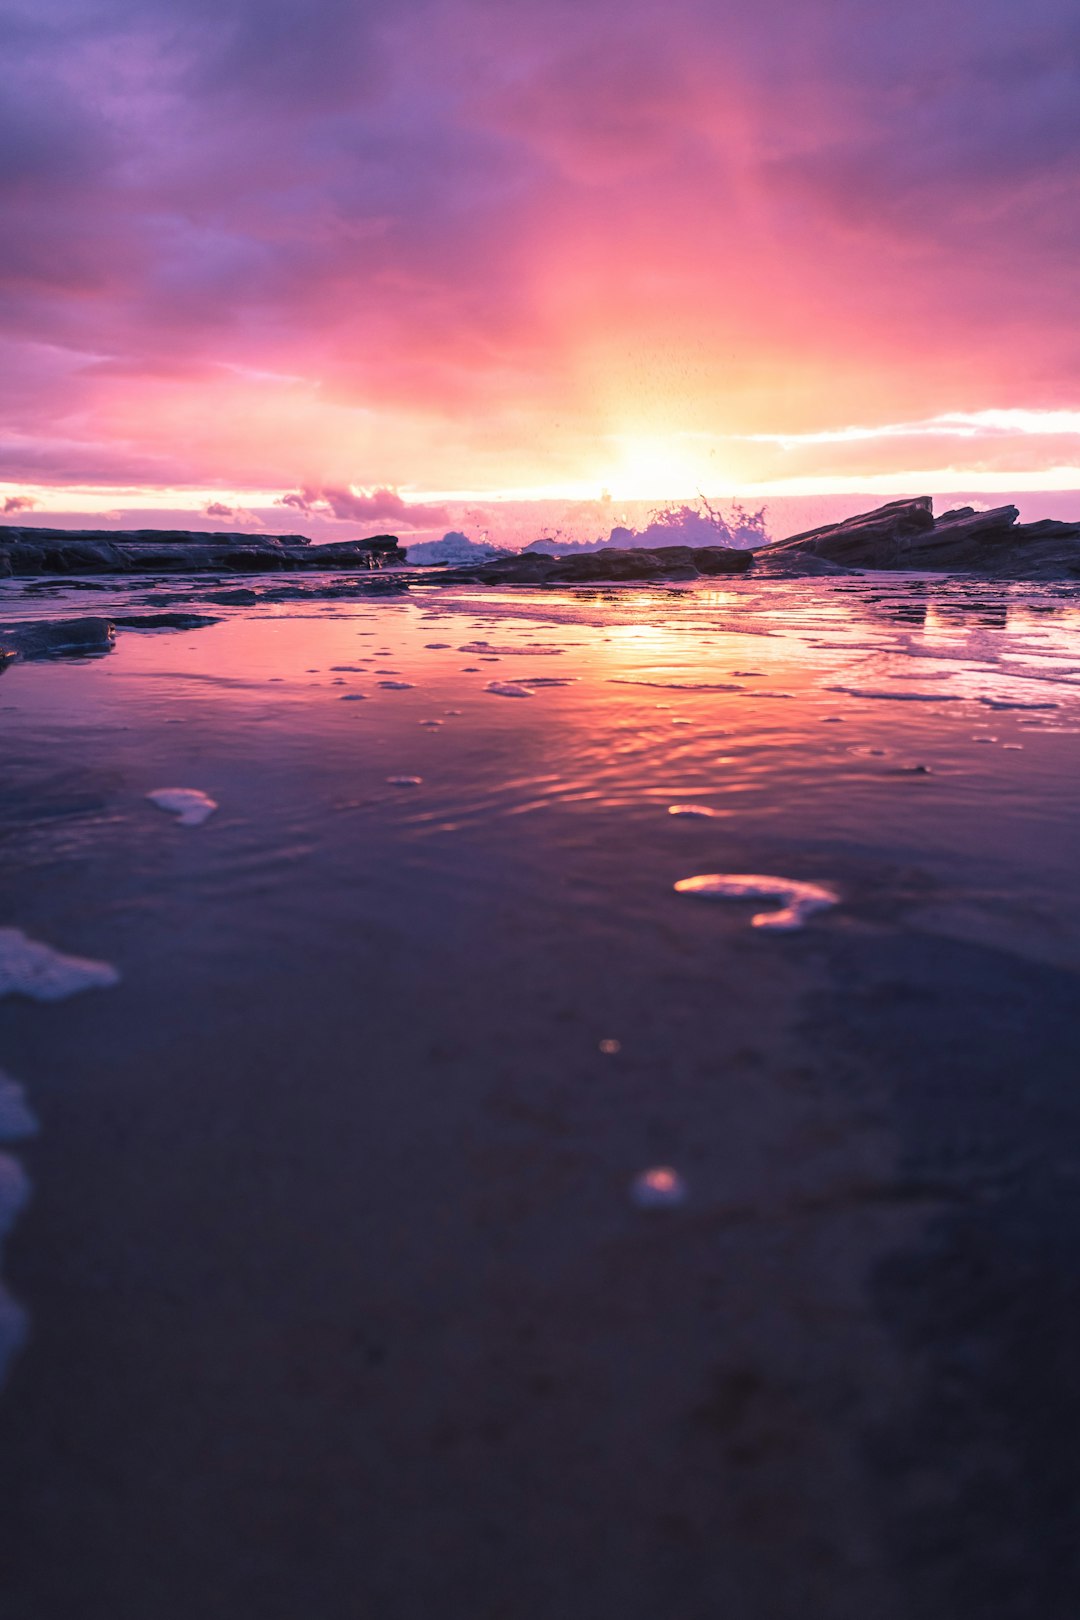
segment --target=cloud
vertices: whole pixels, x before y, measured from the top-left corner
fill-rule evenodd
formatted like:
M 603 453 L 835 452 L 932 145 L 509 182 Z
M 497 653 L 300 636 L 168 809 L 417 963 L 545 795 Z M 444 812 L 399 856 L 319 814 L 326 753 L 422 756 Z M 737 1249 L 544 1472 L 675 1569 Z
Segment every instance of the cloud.
M 348 487 L 307 488 L 284 495 L 277 503 L 306 514 L 327 515 L 342 521 L 370 523 L 381 521 L 394 521 L 404 527 L 417 529 L 444 525 L 449 521 L 446 507 L 406 502 L 400 494 L 390 489 L 377 489 L 367 493 Z
M 26 496 L 14 496 L 5 498 L 1 509 L 4 514 L 12 514 L 32 510 L 39 504 L 35 498 Z
M 394 494 L 399 488 L 479 489 L 605 479 L 604 446 L 615 433 L 645 438 L 701 429 L 733 441 L 721 476 L 734 483 L 754 462 L 733 436 L 825 434 L 837 424 L 921 423 L 951 412 L 1076 409 L 1080 346 L 1073 317 L 1080 206 L 1074 178 L 1080 157 L 1080 32 L 1071 0 L 911 0 L 904 8 L 765 0 L 754 8 L 691 0 L 533 0 L 179 0 L 165 8 L 151 0 L 17 0 L 0 22 L 0 429 L 9 474 L 195 486 L 315 491 L 322 512 L 347 522 L 443 522 Z M 817 469 L 841 468 L 844 448 L 823 437 L 813 450 Z M 359 464 L 378 487 L 357 493 L 349 478 Z

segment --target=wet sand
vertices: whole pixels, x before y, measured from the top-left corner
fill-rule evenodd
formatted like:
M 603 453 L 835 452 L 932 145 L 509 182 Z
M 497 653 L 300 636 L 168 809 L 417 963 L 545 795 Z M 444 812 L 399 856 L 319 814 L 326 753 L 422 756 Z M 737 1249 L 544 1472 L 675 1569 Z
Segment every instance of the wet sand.
M 803 1620 L 1073 1620 L 1080 1591 L 1074 1535 L 1080 1225 L 1076 1219 L 1080 954 L 1072 804 L 1080 755 L 1070 602 L 1029 592 L 978 598 L 893 583 L 888 592 L 788 589 L 765 608 L 737 590 L 355 606 L 262 618 L 238 614 L 198 634 L 129 634 L 106 659 L 9 670 L 0 683 L 7 766 L 0 794 L 6 921 L 61 948 L 116 964 L 122 983 L 51 1006 L 0 1000 L 0 1065 L 24 1083 L 41 1131 L 16 1150 L 35 1191 L 4 1251 L 7 1284 L 29 1313 L 30 1336 L 0 1397 L 2 1584 L 10 1620 L 350 1619 Z M 762 902 L 701 904 L 673 884 L 705 872 L 770 873 L 836 886 L 842 903 L 787 937 L 749 927 Z M 220 807 L 201 827 L 181 828 L 144 796 L 172 785 L 205 790 Z M 676 1168 L 687 1196 L 672 1208 L 639 1208 L 633 1178 L 657 1164 Z M 955 703 L 862 698 L 833 688 L 925 693 L 927 670 L 946 674 Z M 554 673 L 571 682 L 513 700 L 485 687 Z M 564 649 L 560 655 L 477 651 L 481 639 Z M 670 817 L 678 802 L 714 808 L 715 817 Z

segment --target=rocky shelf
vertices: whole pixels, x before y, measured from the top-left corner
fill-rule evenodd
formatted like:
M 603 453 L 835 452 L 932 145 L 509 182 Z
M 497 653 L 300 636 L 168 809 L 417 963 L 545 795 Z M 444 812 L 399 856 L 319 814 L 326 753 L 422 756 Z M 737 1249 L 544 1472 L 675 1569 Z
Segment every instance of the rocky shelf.
M 140 530 L 126 531 L 66 530 L 27 526 L 0 526 L 0 576 L 87 574 L 257 573 L 299 569 L 372 570 L 403 562 L 406 556 L 395 536 L 379 535 L 362 539 L 315 545 L 303 535 L 229 534 L 175 530 Z
M 1080 578 L 1080 524 L 1050 520 L 1021 524 L 1017 507 L 1010 505 L 982 512 L 965 506 L 934 517 L 930 496 L 892 502 L 871 512 L 748 550 L 718 546 L 614 547 L 560 557 L 528 552 L 460 566 L 430 566 L 408 571 L 407 580 L 432 584 L 545 585 L 686 580 L 752 571 L 761 578 L 843 573 L 854 570 L 910 570 L 973 574 L 984 578 L 1045 580 Z M 302 535 L 219 534 L 160 530 L 118 531 L 62 530 L 28 527 L 0 527 L 0 576 L 68 576 L 92 574 L 252 574 L 296 570 L 384 572 L 408 569 L 407 551 L 391 535 L 316 545 Z
M 1080 524 L 1050 520 L 1020 524 L 1018 509 L 1013 504 L 981 512 L 970 507 L 956 508 L 934 518 L 930 496 L 894 502 L 865 514 L 772 543 L 755 551 L 755 572 L 777 574 L 845 571 L 850 569 L 942 571 L 1012 579 L 1055 579 L 1080 577 Z

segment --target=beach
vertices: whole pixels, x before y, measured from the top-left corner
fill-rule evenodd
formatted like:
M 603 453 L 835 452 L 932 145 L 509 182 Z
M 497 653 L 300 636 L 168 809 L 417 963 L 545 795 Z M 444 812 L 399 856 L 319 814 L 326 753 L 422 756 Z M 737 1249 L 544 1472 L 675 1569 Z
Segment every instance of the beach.
M 52 1002 L 0 997 L 0 1068 L 21 1084 L 40 1130 L 7 1148 L 32 1193 L 4 1245 L 3 1276 L 27 1326 L 0 1397 L 2 1579 L 5 1620 L 355 1620 L 805 1620 L 1058 1620 L 1080 1595 L 1070 1488 L 1080 1415 L 1072 1368 L 1080 1335 L 1080 1224 L 1076 1219 L 1080 933 L 1074 790 L 1080 758 L 1080 613 L 1072 586 L 899 575 L 501 591 L 459 585 L 366 596 L 317 578 L 304 599 L 223 601 L 231 582 L 184 583 L 182 609 L 216 621 L 189 629 L 123 628 L 103 655 L 15 662 L 1 674 L 3 927 L 115 969 L 120 981 Z M 35 591 L 7 580 L 0 611 L 13 621 L 175 610 L 146 580 Z M 701 898 L 674 885 L 705 875 L 764 875 L 826 889 L 830 902 L 790 933 L 764 925 L 778 901 Z M 171 787 L 204 793 L 215 807 L 190 827 L 146 796 Z M 638 1177 L 660 1169 L 665 1197 L 642 1201 Z

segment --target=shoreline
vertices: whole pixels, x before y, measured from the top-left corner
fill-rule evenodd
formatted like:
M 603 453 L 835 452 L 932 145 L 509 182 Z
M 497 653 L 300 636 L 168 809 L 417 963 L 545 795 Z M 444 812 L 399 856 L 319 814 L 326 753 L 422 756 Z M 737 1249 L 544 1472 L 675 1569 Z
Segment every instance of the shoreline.
M 422 576 L 435 584 L 567 584 L 618 581 L 684 580 L 753 571 L 755 578 L 784 578 L 864 571 L 924 570 L 1006 579 L 1080 579 L 1080 524 L 1047 519 L 1020 525 L 1018 508 L 1011 505 L 984 511 L 965 506 L 935 517 L 930 496 L 892 502 L 860 515 L 758 547 L 738 548 L 722 545 L 610 546 L 577 554 L 571 546 L 560 556 L 528 549 L 508 556 L 462 565 L 426 565 Z M 388 576 L 408 568 L 407 551 L 393 535 L 314 545 L 303 535 L 205 535 L 188 531 L 93 531 L 0 527 L 0 577 L 62 577 L 75 574 L 154 575 L 246 574 L 332 568 L 377 573 L 383 589 Z

